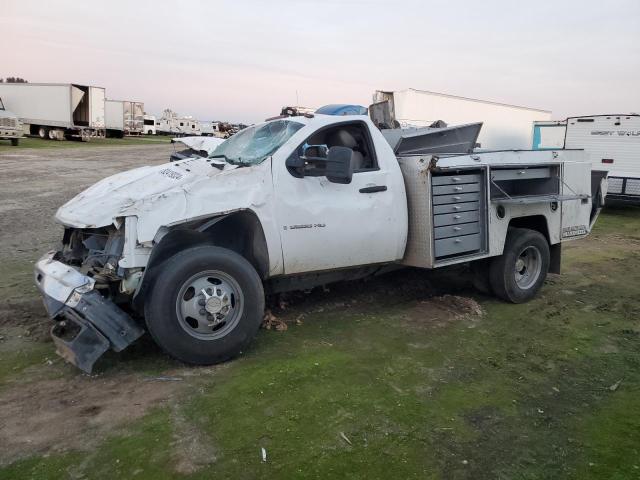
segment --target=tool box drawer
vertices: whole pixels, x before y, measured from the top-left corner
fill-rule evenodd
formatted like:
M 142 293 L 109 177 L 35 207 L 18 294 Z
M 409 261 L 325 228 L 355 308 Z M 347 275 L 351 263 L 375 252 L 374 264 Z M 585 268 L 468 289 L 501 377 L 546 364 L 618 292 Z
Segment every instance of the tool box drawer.
M 479 209 L 479 201 L 472 202 L 466 202 L 454 204 L 437 205 L 433 207 L 433 213 L 435 214 L 452 213 L 468 211 L 477 210 Z
M 466 212 L 434 215 L 434 227 L 437 227 L 464 223 L 475 222 L 479 222 L 479 211 L 470 211 Z
M 473 234 L 462 236 L 435 240 L 435 256 L 440 257 L 478 250 L 480 249 L 481 243 L 480 234 Z
M 547 178 L 551 177 L 551 167 L 537 167 L 535 168 L 526 168 L 504 169 L 495 169 L 491 170 L 491 179 L 494 181 L 517 180 L 522 179 L 534 179 Z
M 432 186 L 446 185 L 457 184 L 472 183 L 476 183 L 480 181 L 480 174 L 466 174 L 464 175 L 448 175 L 436 176 L 432 177 Z
M 458 194 L 462 193 L 477 192 L 480 190 L 480 183 L 471 183 L 469 184 L 452 185 L 438 186 L 434 186 L 432 190 L 433 195 Z
M 474 223 L 469 223 L 457 225 L 451 225 L 440 227 L 436 227 L 434 230 L 434 237 L 436 240 L 446 238 L 457 236 L 474 234 L 480 232 L 480 226 L 478 222 L 472 222 Z
M 477 192 L 473 193 L 465 193 L 459 194 L 443 195 L 433 196 L 432 199 L 433 205 L 440 205 L 445 204 L 466 202 L 475 201 L 479 201 L 481 195 Z

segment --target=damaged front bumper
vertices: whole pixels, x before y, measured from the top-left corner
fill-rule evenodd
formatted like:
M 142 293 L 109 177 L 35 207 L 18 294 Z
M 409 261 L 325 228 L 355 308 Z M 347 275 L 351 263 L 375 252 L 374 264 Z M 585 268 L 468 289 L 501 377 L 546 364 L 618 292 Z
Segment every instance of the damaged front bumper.
M 58 355 L 90 374 L 96 360 L 110 348 L 117 352 L 121 351 L 141 336 L 145 332 L 133 319 L 110 300 L 94 290 L 95 281 L 75 269 L 55 259 L 55 252 L 49 252 L 35 264 L 35 282 L 43 296 L 45 307 L 49 315 L 55 322 L 50 332 L 56 345 Z

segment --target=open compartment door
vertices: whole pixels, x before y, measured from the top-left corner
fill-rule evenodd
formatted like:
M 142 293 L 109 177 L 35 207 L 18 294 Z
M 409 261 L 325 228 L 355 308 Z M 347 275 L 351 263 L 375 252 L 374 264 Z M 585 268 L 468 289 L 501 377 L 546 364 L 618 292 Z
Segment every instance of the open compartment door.
M 589 230 L 591 230 L 599 214 L 605 203 L 605 199 L 607 192 L 607 188 L 608 184 L 607 179 L 608 172 L 600 170 L 591 170 L 591 184 L 592 206 L 590 216 Z

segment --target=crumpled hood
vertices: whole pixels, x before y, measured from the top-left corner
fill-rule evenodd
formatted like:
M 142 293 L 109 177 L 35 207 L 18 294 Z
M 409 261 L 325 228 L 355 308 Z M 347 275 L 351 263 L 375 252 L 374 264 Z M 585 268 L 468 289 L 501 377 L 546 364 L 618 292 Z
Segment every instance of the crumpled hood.
M 82 192 L 58 209 L 55 217 L 57 221 L 65 225 L 80 228 L 96 228 L 113 224 L 117 218 L 129 215 L 136 205 L 147 200 L 167 194 L 173 191 L 183 189 L 189 185 L 204 181 L 214 176 L 230 174 L 239 167 L 225 163 L 222 171 L 213 165 L 222 165 L 218 161 L 204 158 L 191 158 L 183 161 L 155 166 L 146 166 L 120 173 L 103 179 Z

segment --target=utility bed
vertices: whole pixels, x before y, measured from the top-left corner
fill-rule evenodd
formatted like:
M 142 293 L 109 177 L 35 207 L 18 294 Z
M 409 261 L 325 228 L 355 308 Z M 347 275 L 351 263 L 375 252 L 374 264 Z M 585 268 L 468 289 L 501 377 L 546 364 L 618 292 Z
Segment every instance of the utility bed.
M 583 151 L 498 151 L 467 155 L 453 155 L 403 156 L 398 158 L 405 183 L 408 202 L 409 228 L 406 251 L 402 263 L 411 266 L 431 268 L 480 259 L 500 254 L 511 218 L 539 215 L 547 218 L 549 244 L 553 245 L 565 240 L 586 236 L 595 217 L 590 186 L 600 187 L 600 181 L 590 182 L 591 169 Z M 596 180 L 606 177 L 606 172 L 594 172 Z

